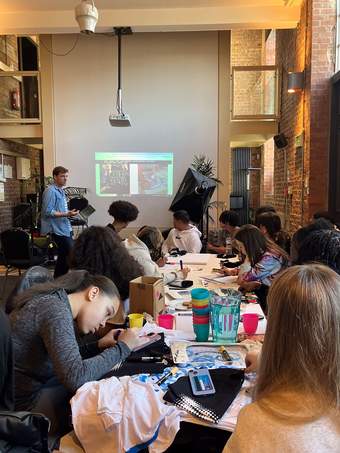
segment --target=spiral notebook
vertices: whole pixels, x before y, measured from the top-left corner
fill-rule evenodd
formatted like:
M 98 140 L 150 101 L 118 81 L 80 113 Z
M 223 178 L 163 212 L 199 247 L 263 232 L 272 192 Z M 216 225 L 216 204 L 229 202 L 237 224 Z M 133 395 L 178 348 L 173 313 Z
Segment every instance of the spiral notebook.
M 212 395 L 200 396 L 194 396 L 191 389 L 189 378 L 186 376 L 179 379 L 173 384 L 169 385 L 167 393 L 163 397 L 165 401 L 173 404 L 194 416 L 211 423 L 218 423 L 234 400 L 238 394 L 242 386 L 244 379 L 244 370 L 239 370 L 222 368 L 220 369 L 210 369 L 210 375 L 214 385 L 216 393 Z

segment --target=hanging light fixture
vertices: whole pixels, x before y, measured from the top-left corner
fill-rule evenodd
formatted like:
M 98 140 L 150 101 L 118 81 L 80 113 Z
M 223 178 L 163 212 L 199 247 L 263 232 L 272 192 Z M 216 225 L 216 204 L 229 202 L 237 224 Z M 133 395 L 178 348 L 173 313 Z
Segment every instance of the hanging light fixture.
M 125 114 L 123 110 L 122 99 L 121 76 L 121 67 L 122 69 L 121 60 L 121 43 L 122 35 L 132 34 L 132 31 L 130 27 L 118 27 L 113 29 L 118 39 L 118 85 L 116 103 L 116 108 L 117 112 L 115 115 L 114 113 L 110 114 L 109 119 L 111 126 L 116 127 L 131 127 L 131 123 L 130 120 L 129 115 Z
M 301 92 L 304 88 L 305 80 L 305 76 L 304 71 L 302 72 L 289 72 L 288 75 L 288 80 L 287 89 L 288 93 L 292 93 Z
M 77 20 L 81 33 L 87 34 L 91 34 L 95 32 L 95 28 L 98 21 L 98 11 L 95 5 L 93 0 L 83 0 L 80 4 L 76 6 L 75 11 L 75 19 Z

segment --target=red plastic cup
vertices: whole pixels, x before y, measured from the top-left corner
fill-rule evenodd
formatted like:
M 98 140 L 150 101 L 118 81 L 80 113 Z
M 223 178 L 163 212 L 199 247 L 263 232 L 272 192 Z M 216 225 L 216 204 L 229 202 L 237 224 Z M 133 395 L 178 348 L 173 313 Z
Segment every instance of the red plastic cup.
M 208 315 L 207 317 L 193 317 L 193 324 L 209 324 L 210 320 Z
M 158 317 L 158 325 L 166 329 L 173 329 L 174 320 L 174 316 L 170 314 L 160 314 Z
M 244 330 L 246 334 L 251 335 L 255 334 L 258 326 L 259 317 L 258 314 L 254 313 L 244 313 L 242 316 Z

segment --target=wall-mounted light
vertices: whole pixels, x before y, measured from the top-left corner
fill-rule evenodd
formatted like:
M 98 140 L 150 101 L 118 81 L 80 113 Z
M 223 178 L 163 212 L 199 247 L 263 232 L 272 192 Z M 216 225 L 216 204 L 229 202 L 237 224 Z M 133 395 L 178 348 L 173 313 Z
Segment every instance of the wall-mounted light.
M 305 75 L 304 71 L 302 72 L 289 72 L 288 75 L 288 80 L 287 89 L 288 93 L 294 93 L 303 91 L 305 83 Z

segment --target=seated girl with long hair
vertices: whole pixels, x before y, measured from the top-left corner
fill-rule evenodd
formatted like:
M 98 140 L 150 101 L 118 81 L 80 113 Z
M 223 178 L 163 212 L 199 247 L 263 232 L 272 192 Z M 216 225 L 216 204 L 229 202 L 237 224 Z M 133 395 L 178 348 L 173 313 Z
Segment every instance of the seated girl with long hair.
M 100 327 L 105 325 L 107 319 L 117 313 L 120 303 L 119 293 L 113 282 L 104 276 L 92 275 L 85 271 L 73 271 L 53 281 L 36 285 L 18 296 L 15 302 L 15 307 L 10 316 L 15 360 L 15 405 L 17 410 L 40 411 L 58 423 L 58 416 L 51 415 L 50 393 L 47 399 L 44 392 L 54 387 L 59 389 L 66 399 L 68 392 L 72 394 L 86 382 L 98 379 L 108 372 L 114 365 L 126 359 L 138 341 L 135 332 L 130 330 L 121 333 L 117 344 L 114 340 L 113 331 L 97 343 L 97 355 L 83 360 L 76 335 L 95 333 Z M 57 391 L 51 394 L 56 395 Z
M 189 269 L 187 268 L 180 270 L 162 274 L 160 267 L 164 266 L 166 260 L 162 257 L 162 253 L 161 251 L 164 240 L 162 234 L 158 228 L 149 226 L 144 226 L 138 231 L 137 235 L 132 235 L 123 242 L 129 253 L 141 266 L 143 270 L 143 274 L 149 276 L 163 277 L 165 285 L 177 279 L 185 279 L 189 273 Z
M 238 276 L 238 281 L 241 286 L 243 282 L 258 282 L 268 287 L 270 286 L 273 280 L 278 273 L 287 266 L 289 262 L 289 258 L 285 251 L 267 237 L 256 227 L 252 225 L 243 225 L 236 234 L 235 238 L 240 254 L 244 257 L 244 261 L 239 270 Z
M 269 290 L 268 301 L 269 314 L 266 334 L 259 362 L 257 380 L 254 393 L 253 403 L 243 408 L 239 414 L 236 428 L 222 453 L 246 452 L 259 453 L 291 452 L 312 453 L 340 452 L 340 276 L 330 269 L 320 264 L 310 264 L 290 268 L 277 277 Z

